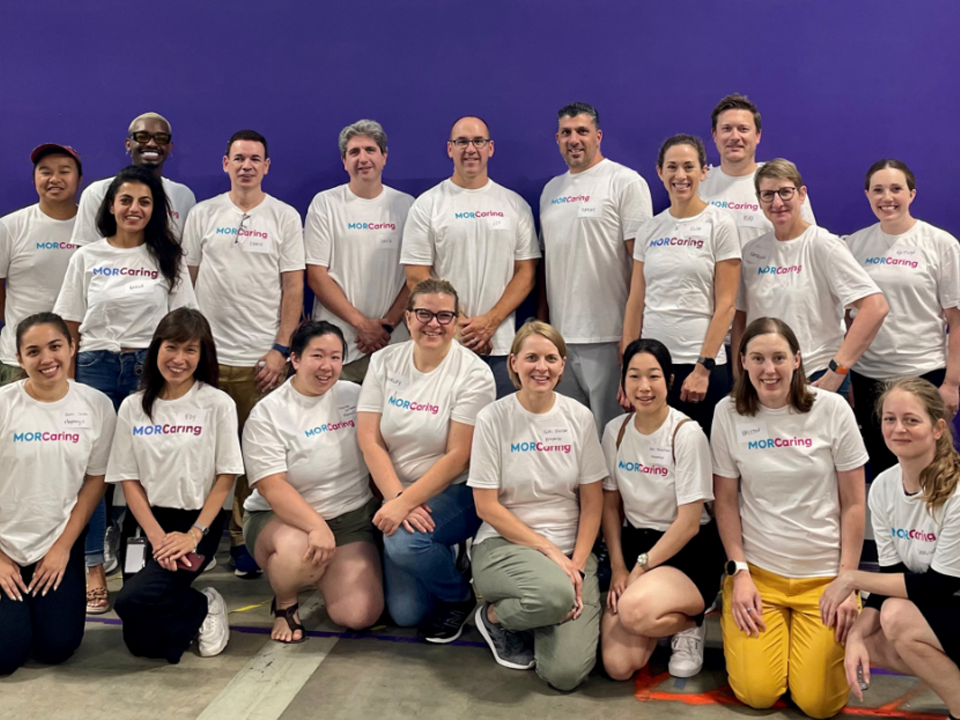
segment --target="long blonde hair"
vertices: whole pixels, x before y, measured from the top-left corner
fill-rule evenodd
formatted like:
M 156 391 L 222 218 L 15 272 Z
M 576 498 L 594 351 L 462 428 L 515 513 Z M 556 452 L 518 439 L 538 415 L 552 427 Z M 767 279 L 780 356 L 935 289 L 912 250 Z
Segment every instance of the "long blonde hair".
M 892 391 L 901 391 L 911 394 L 919 400 L 934 426 L 942 419 L 945 425 L 943 433 L 936 442 L 934 460 L 920 473 L 921 496 L 927 506 L 928 513 L 932 514 L 946 502 L 955 492 L 960 481 L 960 453 L 955 449 L 953 431 L 944 401 L 937 388 L 929 382 L 919 377 L 907 377 L 887 382 L 881 395 L 877 400 L 876 411 L 882 423 L 883 402 Z

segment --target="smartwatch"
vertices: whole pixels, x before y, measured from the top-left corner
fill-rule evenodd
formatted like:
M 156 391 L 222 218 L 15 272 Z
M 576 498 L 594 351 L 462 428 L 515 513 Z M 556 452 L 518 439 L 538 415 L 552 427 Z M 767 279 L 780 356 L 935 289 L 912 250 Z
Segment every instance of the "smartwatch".
M 209 527 L 203 525 L 199 523 L 195 523 L 191 526 L 196 528 L 201 531 L 203 537 L 207 536 L 209 532 Z
M 381 327 L 389 334 L 392 334 L 395 328 L 395 326 L 390 324 L 391 323 L 381 323 Z
M 278 343 L 273 343 L 272 349 L 280 353 L 285 359 L 289 359 L 290 352 L 289 347 L 282 345 Z
M 716 362 L 714 358 L 709 358 L 701 356 L 698 357 L 696 362 L 702 365 L 706 370 L 711 371 L 715 368 Z
M 850 369 L 837 363 L 835 359 L 831 359 L 828 365 L 829 369 L 833 372 L 839 375 L 844 376 L 848 374 L 849 370 Z
M 733 577 L 738 573 L 742 571 L 749 573 L 749 565 L 745 562 L 729 560 L 726 564 L 725 568 L 727 576 Z

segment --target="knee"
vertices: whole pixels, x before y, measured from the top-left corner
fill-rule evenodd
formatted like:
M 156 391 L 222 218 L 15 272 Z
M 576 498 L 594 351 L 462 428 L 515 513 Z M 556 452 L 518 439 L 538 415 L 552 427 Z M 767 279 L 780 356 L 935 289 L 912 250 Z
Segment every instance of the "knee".
M 419 625 L 427 615 L 430 609 L 429 604 L 421 602 L 419 598 L 406 596 L 406 594 L 388 593 L 386 604 L 391 618 L 394 624 L 400 627 L 414 627 Z
M 25 647 L 19 648 L 11 648 L 5 644 L 0 649 L 0 676 L 8 675 L 12 673 L 27 662 L 29 654 L 29 649 Z
M 883 603 L 880 613 L 880 625 L 885 636 L 894 644 L 909 639 L 911 632 L 916 630 L 914 623 L 909 621 L 908 605 L 910 601 L 898 598 L 889 598 Z
M 382 595 L 377 596 L 369 595 L 365 597 L 357 597 L 349 598 L 335 606 L 328 607 L 328 615 L 333 622 L 352 630 L 363 630 L 375 624 L 383 612 L 384 604 Z M 394 618 L 395 622 L 399 622 Z
M 777 688 L 771 687 L 765 687 L 755 681 L 743 683 L 735 683 L 731 680 L 731 688 L 738 700 L 750 707 L 756 709 L 769 709 L 781 698 L 782 694 Z
M 618 615 L 621 625 L 631 633 L 648 637 L 652 636 L 653 628 L 656 618 L 653 617 L 651 604 L 643 594 L 635 596 L 627 596 L 618 603 Z
M 813 692 L 798 691 L 791 686 L 791 699 L 804 714 L 816 720 L 824 720 L 838 714 L 846 706 L 847 692 L 836 698 L 827 697 L 823 688 L 812 688 Z
M 603 666 L 606 673 L 615 681 L 626 681 L 631 679 L 634 675 L 637 669 L 632 662 L 628 659 L 618 655 L 603 652 Z
M 81 628 L 81 633 L 71 633 L 63 635 L 55 644 L 49 644 L 42 647 L 34 647 L 33 654 L 38 662 L 48 665 L 58 665 L 68 660 L 74 654 L 81 644 L 83 633 Z
M 539 661 L 537 667 L 537 674 L 552 687 L 557 690 L 564 692 L 569 692 L 574 690 L 584 682 L 593 666 L 593 661 L 584 667 L 575 667 L 567 662 L 556 663 Z
M 548 583 L 543 586 L 534 594 L 520 598 L 520 605 L 525 609 L 542 617 L 544 621 L 541 626 L 557 624 L 565 620 L 576 601 L 576 596 L 571 582 L 564 583 Z
M 419 556 L 430 548 L 434 543 L 432 535 L 418 532 L 410 533 L 401 527 L 391 536 L 384 536 L 384 553 L 394 563 L 408 571 L 416 569 L 419 564 Z

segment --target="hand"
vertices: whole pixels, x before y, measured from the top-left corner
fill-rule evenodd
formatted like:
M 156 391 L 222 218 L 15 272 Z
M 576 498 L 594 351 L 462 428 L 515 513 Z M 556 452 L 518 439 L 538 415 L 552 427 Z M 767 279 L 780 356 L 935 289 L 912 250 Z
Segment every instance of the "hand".
M 0 552 L 0 586 L 11 601 L 23 601 L 22 593 L 29 593 L 28 587 L 23 580 L 20 566 L 2 552 Z
M 856 593 L 852 593 L 839 607 L 837 613 L 836 631 L 835 636 L 837 641 L 845 646 L 850 631 L 856 622 L 859 616 L 859 607 L 858 598 Z
M 638 580 L 645 574 L 646 570 L 638 564 L 635 564 L 633 568 L 630 572 L 627 583 L 627 587 L 628 587 Z
M 308 545 L 302 559 L 303 563 L 311 563 L 314 567 L 318 567 L 328 562 L 333 558 L 336 548 L 335 538 L 329 527 L 323 522 L 323 526 L 310 531 L 308 535 Z
M 488 341 L 476 351 L 475 351 L 477 355 L 483 356 L 487 356 L 491 354 L 493 348 L 492 341 Z
M 412 509 L 402 523 L 403 527 L 410 533 L 417 531 L 424 533 L 432 532 L 435 528 L 435 523 L 431 516 L 432 510 L 428 505 L 423 504 Z
M 410 532 L 414 532 L 415 528 L 421 532 L 432 532 L 436 526 L 430 516 L 431 510 L 427 505 L 421 505 L 411 509 L 405 497 L 401 495 L 384 503 L 374 516 L 373 523 L 387 536 L 392 536 L 402 524 Z
M 732 612 L 735 622 L 740 630 L 744 631 L 749 636 L 759 637 L 760 632 L 767 630 L 762 616 L 763 608 L 761 596 L 748 572 L 742 571 L 735 576 L 732 598 Z
M 188 553 L 195 552 L 198 544 L 197 536 L 192 532 L 183 533 L 177 532 L 172 532 L 165 535 L 158 545 L 153 546 L 154 559 L 167 569 L 175 571 L 177 566 L 176 561 Z
M 839 608 L 851 595 L 854 589 L 851 572 L 843 571 L 825 588 L 821 595 L 819 602 L 821 620 L 826 627 L 834 627 L 838 625 L 837 620 Z
M 621 408 L 627 412 L 632 412 L 634 408 L 632 402 L 626 395 L 623 390 L 622 386 L 618 386 L 617 400 Z
M 281 353 L 276 350 L 272 349 L 257 362 L 258 370 L 256 376 L 257 384 L 257 388 L 260 393 L 264 393 L 276 387 L 281 383 L 286 370 L 286 360 Z
M 71 548 L 65 547 L 58 540 L 36 566 L 28 591 L 35 597 L 39 592 L 44 597 L 51 589 L 56 591 L 62 581 L 65 570 L 69 560 Z
M 844 380 L 844 376 L 836 373 L 828 369 L 825 374 L 818 379 L 810 384 L 815 387 L 831 392 L 836 392 L 839 388 Z
M 492 337 L 499 326 L 499 322 L 489 314 L 461 319 L 461 344 L 479 353 Z
M 702 401 L 706 395 L 709 383 L 710 373 L 703 365 L 696 363 L 693 370 L 685 379 L 681 387 L 680 400 L 684 402 L 696 403 Z
M 389 344 L 390 340 L 390 335 L 382 325 L 388 321 L 382 318 L 364 318 L 359 324 L 355 326 L 356 336 L 355 342 L 362 353 L 367 354 L 371 354 Z
M 957 414 L 960 403 L 960 390 L 958 384 L 951 384 L 946 381 L 939 387 L 939 391 L 945 403 L 948 418 L 952 418 Z
M 858 632 L 851 632 L 848 636 L 845 650 L 844 667 L 847 681 L 851 690 L 859 700 L 863 702 L 863 692 L 860 687 L 857 669 L 862 667 L 863 679 L 865 683 L 870 684 L 870 662 L 869 653 L 863 640 Z
M 563 621 L 571 620 L 575 620 L 579 617 L 583 610 L 582 590 L 583 580 L 579 570 L 575 567 L 573 563 L 557 546 L 550 543 L 546 550 L 541 550 L 542 553 L 561 567 L 571 581 L 575 591 L 575 602 L 574 606 Z
M 609 591 L 607 597 L 607 606 L 611 613 L 617 614 L 619 600 L 623 593 L 627 587 L 628 579 L 630 574 L 624 565 L 620 567 L 612 567 L 612 574 Z

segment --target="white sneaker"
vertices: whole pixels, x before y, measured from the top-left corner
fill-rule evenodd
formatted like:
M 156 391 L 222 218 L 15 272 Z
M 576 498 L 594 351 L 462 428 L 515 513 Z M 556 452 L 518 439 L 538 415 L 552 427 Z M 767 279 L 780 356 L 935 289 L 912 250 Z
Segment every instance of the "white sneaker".
M 216 556 L 213 556 L 205 567 L 202 572 L 207 573 L 211 571 L 218 566 L 217 560 Z
M 199 631 L 198 643 L 201 656 L 210 657 L 220 654 L 228 644 L 230 632 L 226 605 L 222 596 L 215 589 L 208 587 L 201 590 L 208 600 L 208 613 Z
M 669 672 L 671 676 L 683 678 L 693 677 L 701 671 L 704 660 L 705 623 L 674 635 L 671 643 L 672 653 L 668 667 Z

